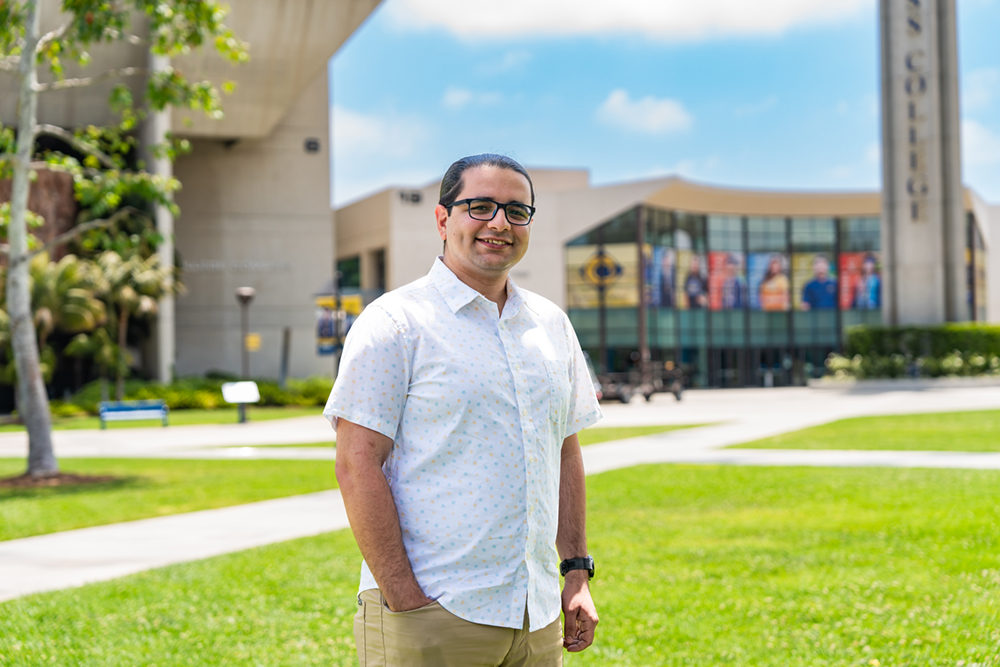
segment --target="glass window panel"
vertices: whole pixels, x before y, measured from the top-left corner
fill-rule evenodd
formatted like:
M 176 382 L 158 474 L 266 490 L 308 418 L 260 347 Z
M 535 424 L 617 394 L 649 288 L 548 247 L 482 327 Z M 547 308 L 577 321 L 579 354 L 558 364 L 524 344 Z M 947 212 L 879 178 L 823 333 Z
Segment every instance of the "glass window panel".
M 638 209 L 634 208 L 616 217 L 604 224 L 602 229 L 604 237 L 602 241 L 606 244 L 635 243 L 636 239 L 636 229 Z
M 786 220 L 782 218 L 773 218 L 751 217 L 747 219 L 748 231 L 748 251 L 753 252 L 786 252 L 788 245 Z
M 647 211 L 647 227 L 646 242 L 652 245 L 669 247 L 673 247 L 673 217 L 670 211 L 662 209 L 649 208 Z
M 675 212 L 676 227 L 674 245 L 679 250 L 693 251 L 697 253 L 703 253 L 706 249 L 706 227 L 707 221 L 706 216 L 702 215 L 680 212 Z
M 880 221 L 879 217 L 853 217 L 840 219 L 841 236 L 840 241 L 842 251 L 851 252 L 880 251 L 881 247 Z
M 836 232 L 833 218 L 793 218 L 791 223 L 793 251 L 798 252 L 829 252 L 833 250 L 836 239 Z
M 714 251 L 743 251 L 742 221 L 739 216 L 717 216 L 713 215 L 708 217 L 708 239 L 709 247 Z
M 341 273 L 339 285 L 341 289 L 361 289 L 360 262 L 360 255 L 337 260 L 337 271 Z

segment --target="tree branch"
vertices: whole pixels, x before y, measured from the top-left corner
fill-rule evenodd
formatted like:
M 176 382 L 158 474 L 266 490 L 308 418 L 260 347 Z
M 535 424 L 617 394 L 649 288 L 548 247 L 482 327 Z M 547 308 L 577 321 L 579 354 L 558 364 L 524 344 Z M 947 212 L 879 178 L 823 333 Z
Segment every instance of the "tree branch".
M 35 84 L 34 89 L 37 92 L 45 92 L 64 89 L 90 86 L 110 78 L 147 74 L 150 72 L 146 68 L 134 67 L 127 67 L 107 71 L 97 76 L 62 80 L 41 84 Z
M 133 45 L 144 45 L 148 41 L 136 35 L 128 33 L 123 33 L 116 30 L 106 30 L 105 34 L 110 36 L 114 39 L 119 39 Z
M 79 150 L 95 157 L 106 167 L 110 169 L 116 169 L 120 167 L 112 158 L 98 149 L 80 140 L 73 134 L 64 129 L 57 126 L 45 124 L 37 125 L 36 132 L 39 135 L 49 135 L 63 140 Z
M 12 72 L 17 72 L 20 61 L 20 56 L 6 56 L 4 57 L 0 57 L 0 70 Z
M 40 247 L 30 251 L 24 255 L 9 262 L 12 267 L 22 262 L 30 261 L 36 256 L 68 241 L 90 230 L 110 226 L 131 215 L 149 216 L 143 211 L 130 206 L 120 209 L 109 218 L 92 221 L 78 225 L 51 240 Z M 8 244 L 0 244 L 0 254 L 9 256 L 10 248 Z
M 70 26 L 69 24 L 64 24 L 58 28 L 42 36 L 36 46 L 35 51 L 36 54 L 40 54 L 51 41 L 59 39 L 66 33 Z

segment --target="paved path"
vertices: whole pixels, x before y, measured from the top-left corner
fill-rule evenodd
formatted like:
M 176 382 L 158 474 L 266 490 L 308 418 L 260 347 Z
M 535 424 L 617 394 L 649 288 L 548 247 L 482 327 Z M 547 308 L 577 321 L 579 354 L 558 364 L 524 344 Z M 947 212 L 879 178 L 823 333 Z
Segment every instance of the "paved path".
M 820 466 L 880 466 L 1000 469 L 1000 454 L 980 453 L 873 451 L 822 451 L 722 449 L 726 447 L 850 416 L 917 413 L 1000 408 L 1000 388 L 877 392 L 787 389 L 688 392 L 681 403 L 661 394 L 650 403 L 636 401 L 629 405 L 605 404 L 603 426 L 658 424 L 713 424 L 696 428 L 586 447 L 583 458 L 588 475 L 640 464 L 676 462 L 714 464 Z M 348 527 L 338 491 L 331 491 L 238 506 L 65 532 L 0 543 L 0 601 L 32 593 L 59 589 L 113 578 L 169 564 L 193 560 Z M 320 416 L 240 425 L 56 432 L 58 456 L 169 456 L 173 457 L 327 459 L 334 457 L 332 448 L 254 447 L 249 444 L 329 442 L 331 429 Z M 0 437 L 0 456 L 23 456 L 27 450 L 23 434 L 5 434 Z

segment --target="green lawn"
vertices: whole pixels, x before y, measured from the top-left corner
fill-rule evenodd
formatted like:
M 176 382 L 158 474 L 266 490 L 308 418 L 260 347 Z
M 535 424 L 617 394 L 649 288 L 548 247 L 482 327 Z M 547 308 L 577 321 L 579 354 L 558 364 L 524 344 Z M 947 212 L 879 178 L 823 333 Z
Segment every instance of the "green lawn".
M 126 478 L 120 482 L 60 488 L 24 489 L 0 488 L 0 541 L 78 528 L 233 505 L 335 488 L 334 461 L 289 461 L 117 459 L 62 459 L 61 466 L 64 472 L 94 475 L 111 475 Z M 9 477 L 24 472 L 24 459 L 0 459 L 0 477 Z
M 580 444 L 584 446 L 603 442 L 650 435 L 699 426 L 703 424 L 696 424 L 692 425 L 671 425 L 624 427 L 594 427 L 585 429 L 578 434 Z
M 176 425 L 229 424 L 238 422 L 237 411 L 234 406 L 232 409 L 201 410 L 174 410 L 169 413 L 169 425 Z M 250 421 L 261 421 L 308 416 L 322 416 L 322 407 L 250 407 L 247 412 Z M 58 418 L 53 420 L 53 430 L 100 429 L 100 419 L 95 416 Z M 129 422 L 109 422 L 107 429 L 125 428 L 154 427 L 161 425 L 159 419 Z M 0 425 L 0 432 L 24 431 L 24 425 Z
M 897 450 L 989 452 L 1000 452 L 1000 410 L 852 418 L 735 446 L 739 448 L 794 449 Z
M 598 571 L 592 586 L 601 616 L 597 644 L 583 654 L 567 656 L 567 667 L 618 665 L 636 666 L 735 665 L 751 667 L 824 666 L 997 666 L 1000 662 L 1000 512 L 996 499 L 1000 473 L 991 471 L 726 467 L 661 465 L 610 472 L 589 479 L 588 532 Z M 0 603 L 0 664 L 18 667 L 43 665 L 120 666 L 171 665 L 355 665 L 351 629 L 360 557 L 348 530 L 148 572 L 115 581 Z

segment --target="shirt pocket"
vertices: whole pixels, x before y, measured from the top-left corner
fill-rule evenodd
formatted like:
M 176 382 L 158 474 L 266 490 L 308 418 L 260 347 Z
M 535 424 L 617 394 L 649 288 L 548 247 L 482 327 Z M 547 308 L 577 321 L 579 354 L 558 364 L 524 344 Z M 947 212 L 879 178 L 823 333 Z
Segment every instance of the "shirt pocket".
M 569 367 L 568 362 L 560 360 L 545 360 L 545 364 L 548 388 L 549 407 L 548 412 L 549 420 L 561 426 L 566 423 L 569 411 L 571 387 L 569 376 Z

